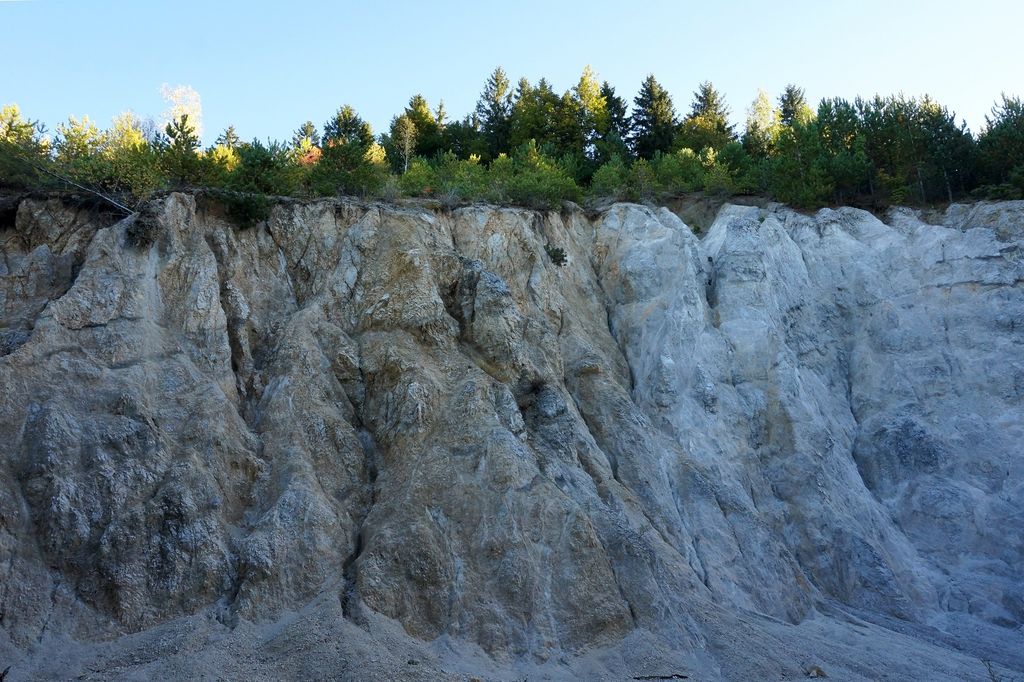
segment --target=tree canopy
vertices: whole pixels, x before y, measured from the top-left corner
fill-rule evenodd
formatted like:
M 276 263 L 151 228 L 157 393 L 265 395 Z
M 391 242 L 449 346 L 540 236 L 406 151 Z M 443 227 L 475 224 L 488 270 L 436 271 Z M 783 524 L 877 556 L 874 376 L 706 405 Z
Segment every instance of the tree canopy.
M 489 75 L 473 111 L 459 119 L 450 119 L 442 101 L 433 108 L 423 94 L 413 94 L 379 137 L 351 105 L 341 105 L 320 129 L 309 119 L 296 128 L 285 145 L 271 140 L 245 142 L 231 125 L 207 148 L 201 148 L 199 93 L 186 86 L 164 89 L 170 107 L 161 126 L 126 111 L 104 129 L 86 115 L 59 122 L 52 136 L 13 104 L 0 108 L 0 185 L 18 187 L 60 185 L 56 177 L 139 201 L 157 191 L 194 186 L 243 195 L 281 194 L 315 196 L 341 193 L 392 197 L 403 194 L 461 201 L 481 199 L 547 206 L 584 196 L 654 201 L 697 190 L 715 194 L 758 193 L 805 208 L 840 202 L 877 208 L 894 203 L 927 204 L 967 198 L 1024 198 L 1024 102 L 1005 93 L 995 104 L 977 136 L 950 110 L 926 94 L 920 97 L 825 98 L 812 109 L 802 88 L 791 83 L 774 99 L 762 90 L 750 104 L 738 136 L 724 95 L 708 80 L 697 85 L 685 116 L 680 119 L 670 94 L 652 74 L 644 79 L 631 103 L 587 66 L 569 89 L 559 90 L 547 79 L 511 81 L 500 66 Z M 246 221 L 262 212 L 246 210 Z
M 671 96 L 658 82 L 653 75 L 648 75 L 641 85 L 640 90 L 634 101 L 633 113 L 630 119 L 630 140 L 633 153 L 639 158 L 650 159 L 658 152 L 666 152 L 671 149 L 678 127 L 678 120 Z

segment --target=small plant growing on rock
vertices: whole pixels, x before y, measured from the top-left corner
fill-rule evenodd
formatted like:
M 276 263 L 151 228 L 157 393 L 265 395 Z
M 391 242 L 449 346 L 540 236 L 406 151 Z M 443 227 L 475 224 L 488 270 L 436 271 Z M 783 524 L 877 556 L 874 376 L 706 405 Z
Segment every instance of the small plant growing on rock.
M 560 247 L 553 247 L 550 245 L 546 245 L 545 249 L 550 259 L 557 267 L 563 267 L 567 260 L 567 255 L 564 249 Z
M 125 230 L 125 237 L 128 245 L 141 249 L 146 249 L 154 243 L 159 235 L 160 227 L 156 216 L 157 202 L 150 202 L 145 203 Z

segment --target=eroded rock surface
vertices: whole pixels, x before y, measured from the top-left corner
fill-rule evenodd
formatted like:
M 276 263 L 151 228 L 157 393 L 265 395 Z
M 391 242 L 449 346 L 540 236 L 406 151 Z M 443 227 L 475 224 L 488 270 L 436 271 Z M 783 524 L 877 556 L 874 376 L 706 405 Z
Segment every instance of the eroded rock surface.
M 619 203 L 591 219 L 573 207 L 550 213 L 480 206 L 440 213 L 420 207 L 332 202 L 281 202 L 258 228 L 239 232 L 213 207 L 176 193 L 156 207 L 156 241 L 142 248 L 125 239 L 135 217 L 110 225 L 58 201 L 24 200 L 4 233 L 0 277 L 0 660 L 10 660 L 12 678 L 198 676 L 417 679 L 529 676 L 623 679 L 684 674 L 693 679 L 783 679 L 824 671 L 835 679 L 983 679 L 1024 670 L 1024 201 L 952 207 L 940 217 L 896 209 L 884 222 L 858 209 L 823 210 L 810 217 L 780 207 L 726 206 L 702 239 L 670 211 Z M 564 268 L 550 262 L 546 245 L 567 251 Z

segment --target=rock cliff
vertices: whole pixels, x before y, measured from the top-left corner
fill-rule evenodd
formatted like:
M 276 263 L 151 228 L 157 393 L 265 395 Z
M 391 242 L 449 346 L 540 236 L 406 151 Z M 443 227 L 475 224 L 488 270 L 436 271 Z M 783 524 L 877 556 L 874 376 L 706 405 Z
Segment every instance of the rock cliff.
M 884 221 L 854 208 L 802 214 L 780 207 L 724 206 L 702 237 L 668 210 L 619 203 L 591 216 L 572 206 L 550 213 L 480 206 L 440 211 L 417 205 L 281 201 L 264 224 L 241 231 L 204 199 L 174 193 L 143 214 L 116 221 L 57 197 L 27 199 L 0 217 L 0 657 L 12 678 L 453 679 L 795 679 L 822 673 L 837 679 L 992 680 L 1024 674 L 1024 202 L 953 206 L 941 215 L 894 209 Z M 565 266 L 553 264 L 546 247 L 565 249 Z

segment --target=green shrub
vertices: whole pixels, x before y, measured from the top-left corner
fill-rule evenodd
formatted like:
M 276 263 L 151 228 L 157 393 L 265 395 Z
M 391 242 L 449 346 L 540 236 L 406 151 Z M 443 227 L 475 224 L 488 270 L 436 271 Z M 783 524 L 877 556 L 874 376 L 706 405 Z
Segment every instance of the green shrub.
M 401 177 L 399 181 L 401 189 L 406 195 L 415 197 L 432 195 L 438 189 L 438 175 L 434 168 L 424 159 L 417 157 L 412 160 L 407 171 Z
M 533 208 L 554 208 L 560 205 L 563 201 L 578 199 L 578 188 L 572 179 L 563 174 L 544 169 L 533 169 L 520 172 L 515 175 L 508 189 L 508 198 L 513 203 Z
M 102 188 L 116 192 L 126 192 L 139 201 L 146 198 L 167 185 L 167 179 L 162 171 L 158 152 L 149 144 L 144 142 L 137 146 L 108 148 L 104 156 L 105 166 L 99 183 Z
M 736 185 L 728 167 L 723 164 L 715 163 L 709 168 L 704 177 L 703 188 L 708 194 L 712 194 L 720 196 L 728 196 L 736 193 Z
M 648 200 L 654 197 L 658 191 L 658 178 L 650 163 L 645 159 L 637 159 L 631 166 L 627 185 L 629 198 L 635 200 Z
M 970 193 L 974 198 L 990 200 L 1015 200 L 1024 198 L 1024 189 L 1009 183 L 1003 183 L 996 185 L 985 185 L 977 188 Z
M 471 200 L 483 198 L 488 190 L 487 170 L 479 162 L 479 157 L 472 156 L 468 159 L 460 160 L 451 152 L 447 152 L 440 157 L 437 169 L 437 174 L 440 194 L 451 200 Z
M 554 208 L 566 200 L 578 200 L 580 191 L 575 182 L 563 168 L 539 152 L 535 142 L 532 140 L 519 148 L 512 159 L 501 155 L 492 162 L 488 171 L 489 191 L 488 198 L 497 203 L 507 202 L 533 208 Z
M 103 159 L 100 155 L 104 140 L 100 129 L 86 116 L 79 119 L 71 116 L 66 123 L 60 123 L 57 127 L 57 134 L 54 146 L 56 164 L 62 173 L 71 177 L 77 181 L 89 185 L 97 185 L 109 174 Z
M 403 194 L 399 179 L 396 175 L 389 174 L 384 181 L 377 193 L 380 198 L 389 201 L 397 201 Z
M 43 187 L 53 184 L 54 179 L 39 171 L 36 166 L 43 166 L 47 161 L 45 153 L 41 148 L 34 145 L 22 145 L 0 139 L 0 186 L 24 188 L 34 188 Z
M 264 194 L 226 190 L 213 190 L 209 195 L 224 207 L 227 218 L 240 229 L 249 229 L 268 219 L 273 205 L 271 198 Z
M 695 190 L 703 186 L 705 171 L 700 159 L 690 148 L 683 148 L 672 154 L 657 153 L 650 163 L 654 172 L 657 194 L 674 196 Z
M 546 252 L 551 260 L 556 266 L 560 267 L 564 266 L 567 260 L 567 255 L 564 249 L 560 247 L 553 247 L 550 245 L 546 245 L 545 248 Z
M 322 196 L 347 195 L 375 196 L 382 190 L 389 176 L 389 172 L 382 151 L 375 145 L 365 146 L 359 142 L 339 142 L 326 145 L 319 161 L 311 171 L 309 180 L 312 193 Z
M 500 154 L 491 161 L 487 169 L 487 184 L 486 199 L 498 203 L 508 200 L 509 190 L 516 172 L 512 159 L 505 154 Z
M 1024 164 L 1021 164 L 1012 169 L 1009 174 L 1009 184 L 1017 189 L 1019 194 L 1024 195 Z
M 265 145 L 254 139 L 251 143 L 239 145 L 235 151 L 237 155 L 237 164 L 233 170 L 228 171 L 225 187 L 236 192 L 277 195 L 290 195 L 295 193 L 299 186 L 299 168 L 293 162 L 288 148 L 275 142 Z M 210 163 L 211 167 L 226 168 L 226 164 L 216 164 Z
M 590 192 L 593 196 L 610 198 L 620 200 L 626 197 L 628 190 L 627 186 L 629 170 L 617 154 L 596 170 L 591 181 Z

